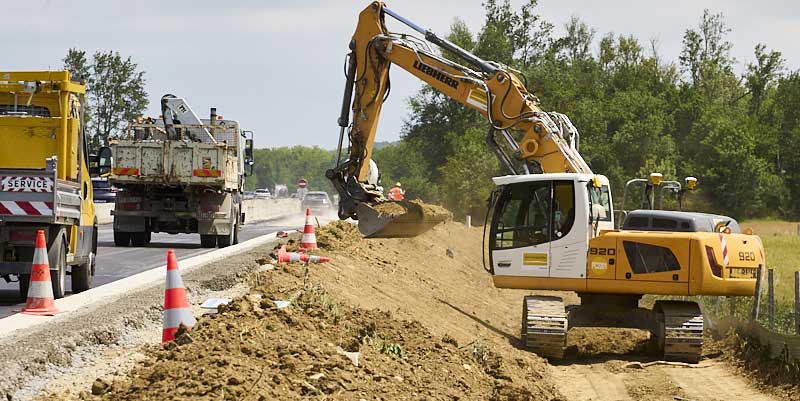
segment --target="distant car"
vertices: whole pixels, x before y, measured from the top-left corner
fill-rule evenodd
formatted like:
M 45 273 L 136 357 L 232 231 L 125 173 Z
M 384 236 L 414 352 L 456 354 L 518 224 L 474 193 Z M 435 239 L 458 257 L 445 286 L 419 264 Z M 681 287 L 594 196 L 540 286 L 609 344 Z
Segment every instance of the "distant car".
M 305 212 L 307 208 L 311 209 L 313 213 L 323 213 L 328 212 L 333 209 L 333 205 L 327 193 L 322 191 L 311 191 L 306 193 L 301 202 L 301 212 Z
M 116 195 L 119 190 L 108 182 L 107 178 L 97 177 L 92 178 L 93 195 L 93 199 L 95 203 L 114 203 Z
M 269 189 L 263 188 L 261 189 L 256 189 L 254 196 L 255 196 L 255 199 L 267 199 L 271 198 L 271 195 Z
M 255 192 L 253 191 L 245 191 L 242 195 L 242 199 L 248 200 L 250 199 L 254 199 L 255 197 Z

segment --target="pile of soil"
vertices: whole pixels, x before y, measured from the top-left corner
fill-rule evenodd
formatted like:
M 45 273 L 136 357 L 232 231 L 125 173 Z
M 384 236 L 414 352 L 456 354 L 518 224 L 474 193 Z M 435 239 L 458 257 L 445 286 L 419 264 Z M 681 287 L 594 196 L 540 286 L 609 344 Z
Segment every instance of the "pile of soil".
M 384 216 L 393 217 L 405 214 L 410 212 L 424 216 L 425 219 L 448 220 L 452 218 L 452 213 L 448 210 L 438 205 L 428 204 L 418 199 L 398 202 L 384 202 L 372 206 L 379 216 L 384 217 Z
M 574 357 L 585 358 L 592 358 L 627 355 L 643 356 L 647 354 L 651 335 L 647 331 L 635 329 L 618 328 L 577 327 L 569 330 L 567 341 L 567 354 Z
M 318 246 L 324 250 L 345 250 L 351 248 L 360 241 L 361 234 L 355 225 L 345 221 L 337 220 L 322 227 L 315 232 Z
M 249 294 L 222 308 L 219 314 L 201 317 L 193 330 L 182 334 L 168 347 L 152 346 L 146 350 L 146 358 L 121 379 L 97 379 L 91 393 L 54 395 L 51 399 L 137 400 L 142 399 L 208 400 L 231 399 L 263 400 L 304 398 L 354 400 L 437 399 L 460 400 L 561 400 L 549 378 L 548 364 L 539 356 L 521 349 L 517 338 L 522 292 L 494 289 L 489 275 L 481 269 L 481 230 L 447 222 L 416 238 L 367 240 L 350 223 L 336 222 L 317 230 L 319 254 L 333 258 L 328 264 L 304 266 L 299 264 L 281 265 L 251 275 Z M 270 252 L 271 246 L 244 256 L 253 260 Z M 358 366 L 340 353 L 359 352 Z M 274 300 L 291 300 L 292 306 L 278 310 Z
M 448 219 L 452 217 L 452 213 L 445 208 L 438 205 L 424 203 L 423 201 L 419 200 L 412 200 L 407 202 L 418 207 L 422 210 L 423 215 L 429 218 L 435 218 Z
M 409 211 L 398 202 L 382 202 L 371 207 L 377 212 L 379 216 L 396 216 L 404 214 Z
M 220 309 L 220 313 L 201 318 L 193 330 L 179 332 L 176 341 L 164 347 L 151 347 L 145 360 L 132 370 L 126 379 L 109 382 L 98 378 L 92 387 L 92 394 L 80 393 L 79 399 L 116 400 L 163 399 L 187 400 L 250 399 L 258 400 L 293 399 L 308 397 L 334 399 L 411 399 L 550 400 L 553 394 L 544 391 L 539 383 L 542 378 L 525 357 L 509 361 L 484 344 L 469 344 L 459 347 L 457 341 L 449 336 L 437 337 L 418 322 L 396 319 L 391 312 L 350 307 L 337 300 L 320 284 L 311 285 L 297 265 L 257 274 L 252 281 L 263 283 L 254 287 L 249 294 Z M 292 300 L 291 307 L 278 309 L 273 300 Z M 359 352 L 358 366 L 342 352 Z M 76 395 L 61 394 L 48 399 L 70 399 Z

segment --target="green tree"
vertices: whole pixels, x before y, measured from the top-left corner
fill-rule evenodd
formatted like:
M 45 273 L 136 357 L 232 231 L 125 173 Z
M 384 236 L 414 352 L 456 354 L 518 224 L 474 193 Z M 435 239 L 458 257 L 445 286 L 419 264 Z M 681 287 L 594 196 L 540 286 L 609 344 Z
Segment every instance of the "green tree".
M 63 59 L 64 69 L 70 71 L 72 80 L 87 81 L 90 76 L 91 67 L 86 55 L 85 51 L 74 48 L 70 48 L 68 51 L 67 56 Z
M 70 71 L 75 79 L 84 80 L 87 86 L 87 94 L 88 106 L 86 112 L 87 127 L 91 138 L 91 147 L 96 148 L 107 144 L 109 138 L 120 134 L 128 122 L 141 115 L 149 103 L 144 87 L 145 85 L 144 72 L 138 70 L 138 65 L 132 61 L 131 57 L 124 58 L 117 52 L 95 52 L 90 63 L 87 59 L 85 51 L 74 49 L 69 50 L 67 55 L 63 60 L 65 69 Z

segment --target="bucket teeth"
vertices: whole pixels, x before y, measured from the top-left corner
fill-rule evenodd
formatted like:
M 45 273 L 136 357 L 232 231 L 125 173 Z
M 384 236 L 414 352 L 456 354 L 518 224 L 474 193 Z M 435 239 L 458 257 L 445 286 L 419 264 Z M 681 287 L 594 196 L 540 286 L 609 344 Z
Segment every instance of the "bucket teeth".
M 694 302 L 676 301 L 658 301 L 655 308 L 658 313 L 656 328 L 656 335 L 660 345 L 663 349 L 665 361 L 680 361 L 692 363 L 698 363 L 701 357 L 703 344 L 704 322 L 702 313 L 698 305 Z
M 522 328 L 522 343 L 525 348 L 543 357 L 553 360 L 559 360 L 563 358 L 566 345 L 566 338 L 568 322 L 563 300 L 557 297 L 541 296 L 525 296 L 523 303 Z

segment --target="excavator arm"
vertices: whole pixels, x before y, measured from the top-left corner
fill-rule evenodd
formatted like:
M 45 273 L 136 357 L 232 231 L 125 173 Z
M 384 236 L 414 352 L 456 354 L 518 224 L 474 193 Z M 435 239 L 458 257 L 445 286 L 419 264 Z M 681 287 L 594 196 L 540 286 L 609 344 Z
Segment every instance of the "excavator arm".
M 406 19 L 385 6 L 383 2 L 374 2 L 360 13 L 357 29 L 350 43 L 346 74 L 347 78 L 339 123 L 340 133 L 336 165 L 326 173 L 340 195 L 340 218 L 357 218 L 363 233 L 369 236 L 389 236 L 375 234 L 375 225 L 363 221 L 367 214 L 373 221 L 376 215 L 365 208 L 385 201 L 371 157 L 381 108 L 389 89 L 389 69 L 393 64 L 409 72 L 446 96 L 484 115 L 489 123 L 487 143 L 511 174 L 550 173 L 592 173 L 578 151 L 578 133 L 567 117 L 559 113 L 547 113 L 539 108 L 537 99 L 510 68 L 490 61 L 486 61 Z M 384 24 L 388 15 L 421 34 L 424 38 L 390 32 Z M 469 66 L 462 65 L 443 57 L 430 46 L 436 46 Z M 347 159 L 342 158 L 345 134 L 349 141 Z M 365 233 L 364 226 L 371 226 Z

